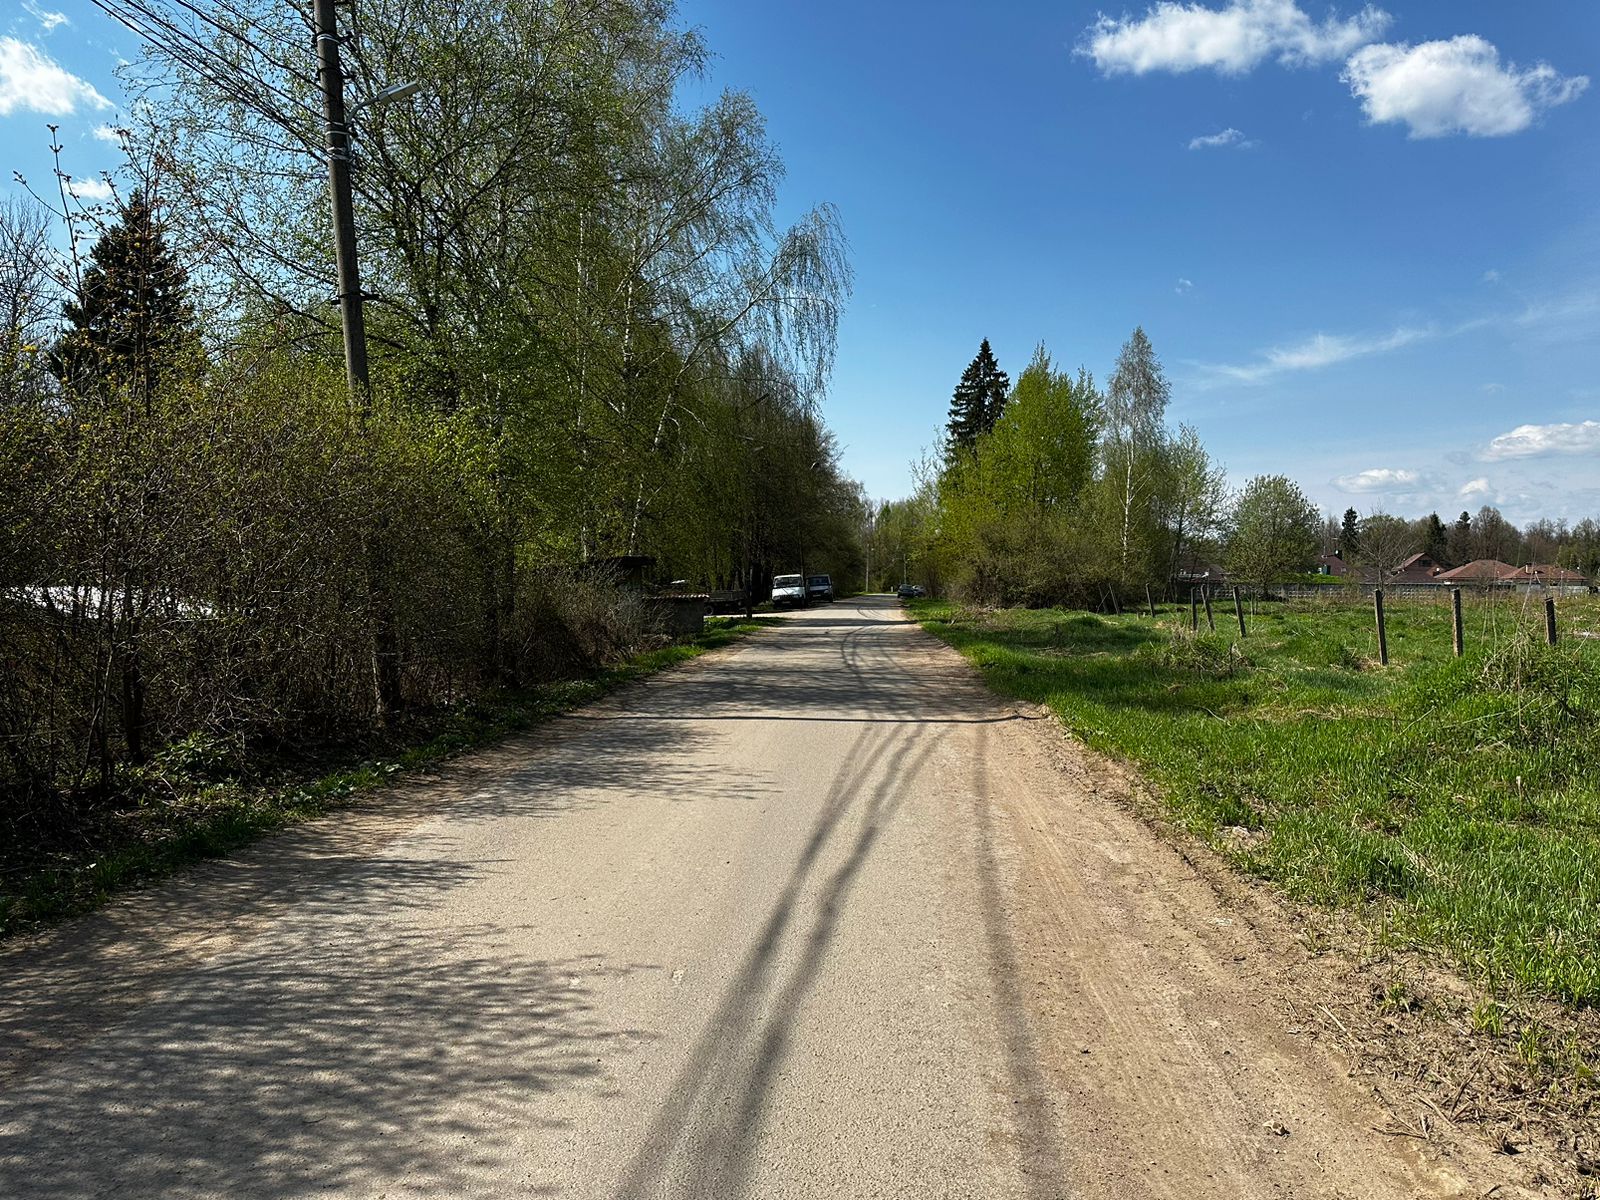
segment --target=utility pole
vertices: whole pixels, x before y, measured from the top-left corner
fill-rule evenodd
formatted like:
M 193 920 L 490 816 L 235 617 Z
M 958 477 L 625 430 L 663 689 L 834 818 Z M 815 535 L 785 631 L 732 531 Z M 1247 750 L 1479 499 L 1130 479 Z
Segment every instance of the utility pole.
M 350 128 L 344 97 L 344 78 L 340 61 L 336 0 L 313 0 L 314 36 L 326 124 L 326 143 L 334 227 L 338 290 L 350 404 L 364 427 L 371 410 L 365 327 L 357 255 L 351 179 Z M 392 601 L 386 586 L 389 565 L 386 550 L 388 523 L 386 515 L 379 513 L 375 530 L 361 535 L 368 601 L 372 619 L 371 647 L 374 712 L 381 722 L 388 722 L 402 704 L 399 640 Z
M 351 181 L 350 134 L 344 99 L 344 80 L 340 60 L 335 0 L 313 0 L 313 24 L 326 123 L 326 144 L 334 225 L 339 307 L 341 314 L 348 384 L 353 405 L 364 415 L 370 404 L 366 341 L 357 253 Z

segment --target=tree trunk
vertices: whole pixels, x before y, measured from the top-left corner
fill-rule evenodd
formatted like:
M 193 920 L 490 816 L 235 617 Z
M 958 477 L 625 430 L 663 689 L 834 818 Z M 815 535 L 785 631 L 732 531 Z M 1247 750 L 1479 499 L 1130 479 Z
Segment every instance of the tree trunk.
M 146 758 L 145 731 L 145 688 L 141 660 L 141 623 L 135 611 L 132 585 L 125 582 L 121 601 L 122 627 L 117 642 L 116 657 L 119 664 L 121 721 L 129 762 L 142 764 Z

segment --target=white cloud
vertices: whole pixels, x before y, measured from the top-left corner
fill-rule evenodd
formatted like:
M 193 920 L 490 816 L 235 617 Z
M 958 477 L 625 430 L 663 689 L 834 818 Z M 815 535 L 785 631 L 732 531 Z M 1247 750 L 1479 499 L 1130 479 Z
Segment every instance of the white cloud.
M 1460 499 L 1469 499 L 1480 496 L 1487 496 L 1493 491 L 1492 486 L 1487 478 L 1481 477 L 1469 481 L 1460 488 L 1457 494 Z
M 1228 75 L 1244 74 L 1269 57 L 1289 66 L 1336 60 L 1383 34 L 1391 19 L 1387 13 L 1369 5 L 1347 21 L 1331 15 L 1319 25 L 1292 0 L 1229 0 L 1220 11 L 1195 3 L 1160 0 L 1140 18 L 1099 16 L 1083 35 L 1077 52 L 1091 58 L 1105 75 L 1159 71 L 1184 72 L 1209 68 Z
M 1194 286 L 1193 282 L 1186 278 L 1180 277 L 1177 281 L 1174 291 L 1178 294 L 1183 294 L 1192 290 Z
M 1463 133 L 1473 136 L 1504 136 L 1528 128 L 1542 110 L 1574 100 L 1589 86 L 1587 76 L 1564 77 L 1542 62 L 1526 70 L 1501 62 L 1496 47 L 1479 36 L 1465 35 L 1446 40 L 1421 43 L 1367 45 L 1350 56 L 1341 78 L 1360 101 L 1370 123 L 1404 122 L 1414 140 Z
M 1438 335 L 1436 330 L 1426 328 L 1400 327 L 1387 334 L 1370 336 L 1332 335 L 1319 333 L 1301 343 L 1269 349 L 1263 353 L 1261 362 L 1241 365 L 1214 365 L 1209 369 L 1222 377 L 1244 383 L 1257 383 L 1288 372 L 1318 369 L 1351 359 L 1389 351 Z
M 1250 149 L 1255 147 L 1256 142 L 1246 139 L 1244 134 L 1236 128 L 1230 127 L 1216 134 L 1193 137 L 1188 144 L 1188 149 L 1192 151 L 1203 149 L 1222 148 L 1231 146 L 1240 149 Z
M 104 201 L 113 198 L 114 190 L 107 180 L 99 178 L 74 178 L 67 185 L 67 190 L 74 196 L 82 200 L 93 201 Z
M 34 111 L 50 115 L 71 115 L 80 105 L 102 109 L 111 107 L 111 103 L 86 81 L 68 72 L 33 45 L 11 37 L 0 37 L 0 116 L 6 116 L 17 110 Z
M 1491 285 L 1496 284 L 1501 281 L 1501 273 L 1496 269 L 1491 268 L 1484 272 L 1481 279 L 1482 283 Z
M 32 0 L 24 0 L 23 8 L 39 22 L 45 34 L 49 34 L 58 26 L 71 24 L 65 13 L 43 10 Z
M 1410 490 L 1423 481 L 1420 473 L 1414 470 L 1389 468 L 1375 468 L 1336 478 L 1334 484 L 1347 493 L 1365 493 L 1385 491 Z
M 1587 420 L 1577 423 L 1525 424 L 1492 439 L 1481 456 L 1487 462 L 1557 453 L 1566 454 L 1600 453 L 1600 421 Z
M 72 24 L 65 13 L 41 9 L 33 0 L 24 0 L 22 7 L 26 12 L 37 20 L 41 27 L 42 32 L 47 35 L 54 31 L 59 26 Z
M 1543 340 L 1563 340 L 1572 336 L 1592 340 L 1600 331 L 1600 290 L 1578 290 L 1529 302 L 1523 310 L 1510 318 L 1510 325 L 1527 330 Z
M 91 131 L 93 137 L 103 142 L 116 146 L 120 146 L 122 141 L 122 134 L 120 128 L 104 122 Z

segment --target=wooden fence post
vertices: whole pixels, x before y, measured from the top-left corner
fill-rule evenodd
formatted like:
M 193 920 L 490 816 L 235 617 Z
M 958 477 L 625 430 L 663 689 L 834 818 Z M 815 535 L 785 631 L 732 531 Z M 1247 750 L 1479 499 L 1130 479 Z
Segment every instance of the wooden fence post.
M 1383 591 L 1380 587 L 1374 591 L 1375 612 L 1380 664 L 1387 665 L 1389 660 L 1387 646 L 1384 612 Z
M 1457 588 L 1451 588 L 1453 628 L 1453 641 L 1454 653 L 1457 658 L 1462 657 L 1464 653 L 1464 634 L 1462 610 L 1461 590 Z
M 1190 601 L 1191 615 L 1191 630 L 1197 632 L 1198 630 L 1198 607 L 1196 589 L 1191 587 Z
M 1549 646 L 1555 646 L 1557 642 L 1557 634 L 1555 601 L 1553 597 L 1547 597 L 1545 601 L 1545 615 L 1546 641 Z
M 1246 637 L 1246 625 L 1239 589 L 1236 585 L 1232 590 L 1232 594 L 1241 641 Z
M 1147 584 L 1145 588 L 1149 613 L 1152 620 L 1156 619 L 1157 615 L 1156 605 L 1153 599 L 1150 586 Z
M 1209 632 L 1215 632 L 1215 625 L 1212 602 L 1211 601 L 1211 589 L 1207 586 L 1202 592 Z

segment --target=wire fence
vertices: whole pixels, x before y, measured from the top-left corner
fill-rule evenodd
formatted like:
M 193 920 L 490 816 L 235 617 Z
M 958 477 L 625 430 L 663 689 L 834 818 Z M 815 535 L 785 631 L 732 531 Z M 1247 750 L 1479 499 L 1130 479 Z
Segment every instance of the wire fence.
M 1522 586 L 1455 587 L 1404 584 L 1381 588 L 1374 585 L 1285 585 L 1268 589 L 1207 584 L 1192 586 L 1175 607 L 1179 620 L 1190 628 L 1247 640 L 1253 620 L 1264 611 L 1309 613 L 1363 609 L 1370 613 L 1379 663 L 1389 663 L 1389 624 L 1398 604 L 1401 613 L 1420 608 L 1441 610 L 1440 620 L 1449 624 L 1453 654 L 1461 658 L 1473 644 L 1494 643 L 1525 630 L 1535 629 L 1551 647 L 1564 640 L 1600 641 L 1600 601 L 1589 588 Z M 1157 604 L 1147 605 L 1150 618 L 1158 617 Z

